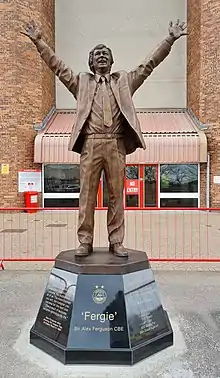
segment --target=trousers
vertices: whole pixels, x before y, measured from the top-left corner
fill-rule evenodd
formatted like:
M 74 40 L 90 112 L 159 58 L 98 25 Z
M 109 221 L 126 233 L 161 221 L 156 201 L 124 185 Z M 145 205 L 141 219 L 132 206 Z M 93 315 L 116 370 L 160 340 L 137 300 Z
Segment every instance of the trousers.
M 102 171 L 105 172 L 109 200 L 107 216 L 107 221 L 108 239 L 111 244 L 118 243 L 122 243 L 124 238 L 124 210 L 123 197 L 125 170 L 125 150 L 123 138 L 118 138 L 113 135 L 105 135 L 103 139 L 99 133 L 100 138 L 93 137 L 92 135 L 85 138 L 80 158 L 80 192 L 79 203 L 78 238 L 80 243 L 93 243 L 94 229 L 94 214 L 97 198 L 98 189 Z

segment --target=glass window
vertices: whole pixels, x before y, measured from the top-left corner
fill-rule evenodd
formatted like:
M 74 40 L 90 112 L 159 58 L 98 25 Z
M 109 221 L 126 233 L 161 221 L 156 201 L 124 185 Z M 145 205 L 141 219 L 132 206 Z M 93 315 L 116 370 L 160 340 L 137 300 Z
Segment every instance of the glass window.
M 198 198 L 162 198 L 160 201 L 160 206 L 163 207 L 172 207 L 176 208 L 181 207 L 198 207 Z
M 133 165 L 132 166 L 130 165 L 128 166 L 126 166 L 126 179 L 138 179 L 139 177 L 139 170 L 138 168 L 140 167 Z
M 156 186 L 156 167 L 154 166 L 145 166 L 144 169 L 144 206 L 147 207 L 155 207 L 157 204 L 156 197 L 157 199 Z
M 74 165 L 68 164 L 49 164 L 44 166 L 44 193 L 80 193 L 80 171 L 79 164 Z
M 139 167 L 137 166 L 126 166 L 126 180 L 138 180 L 139 178 Z M 126 195 L 126 207 L 139 207 L 139 195 L 137 194 L 133 195 L 133 194 L 131 195 Z
M 78 208 L 79 206 L 79 198 L 45 198 L 44 201 L 44 207 L 47 208 L 47 207 L 51 208 L 55 207 L 59 208 L 66 207 L 66 208 L 70 207 L 74 207 Z
M 167 165 L 160 165 L 160 207 L 172 207 L 176 208 L 183 207 L 199 207 L 199 165 L 195 164 L 171 164 Z
M 131 180 L 137 180 L 139 177 L 139 171 L 138 166 L 126 166 L 126 179 Z M 137 195 L 126 195 L 126 207 L 138 207 L 139 205 L 139 196 Z M 103 205 L 104 207 L 108 207 L 108 193 L 106 181 L 104 171 L 103 174 Z
M 171 164 L 167 165 L 160 165 L 160 193 L 194 193 L 198 192 L 198 164 L 180 164 L 176 165 Z
M 105 174 L 103 171 L 103 207 L 108 207 L 108 193 L 106 181 Z
M 79 207 L 80 180 L 80 169 L 79 164 L 45 164 L 44 167 L 44 207 Z

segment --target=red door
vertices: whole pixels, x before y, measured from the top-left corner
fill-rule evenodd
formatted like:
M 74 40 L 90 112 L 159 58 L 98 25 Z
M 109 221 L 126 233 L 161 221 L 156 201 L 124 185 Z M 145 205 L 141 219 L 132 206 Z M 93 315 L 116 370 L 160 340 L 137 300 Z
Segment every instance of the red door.
M 126 209 L 138 209 L 143 208 L 158 207 L 158 166 L 154 165 L 127 165 L 126 168 L 125 186 L 124 195 L 124 205 Z M 108 204 L 108 193 L 104 175 L 103 173 L 99 186 L 97 202 L 98 209 L 107 208 Z

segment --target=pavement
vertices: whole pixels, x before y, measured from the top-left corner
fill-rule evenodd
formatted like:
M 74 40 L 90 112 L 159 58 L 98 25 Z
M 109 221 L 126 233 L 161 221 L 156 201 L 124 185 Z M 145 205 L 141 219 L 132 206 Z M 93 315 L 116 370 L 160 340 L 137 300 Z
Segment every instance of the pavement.
M 163 304 L 169 315 L 174 331 L 175 342 L 173 347 L 167 349 L 131 367 L 87 366 L 64 366 L 28 343 L 28 336 L 30 327 L 36 317 L 50 271 L 20 271 L 6 270 L 0 272 L 0 327 L 1 331 L 0 346 L 0 378 L 11 378 L 48 378 L 52 377 L 61 378 L 67 377 L 76 378 L 84 378 L 88 377 L 97 378 L 123 377 L 146 378 L 220 378 L 220 298 L 219 294 L 220 280 L 220 271 L 171 271 L 155 270 L 155 277 Z

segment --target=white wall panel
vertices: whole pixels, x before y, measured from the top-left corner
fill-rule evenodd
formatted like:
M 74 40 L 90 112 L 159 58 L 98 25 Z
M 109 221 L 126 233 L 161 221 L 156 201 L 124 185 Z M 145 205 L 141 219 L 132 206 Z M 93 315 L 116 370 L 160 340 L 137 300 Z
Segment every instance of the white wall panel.
M 112 70 L 132 69 L 148 55 L 149 55 L 168 33 L 168 27 L 169 21 L 178 19 L 187 20 L 186 7 L 186 0 L 138 0 L 134 1 L 128 0 L 114 0 L 110 2 L 98 0 L 56 0 L 56 52 L 76 73 L 89 70 L 88 65 L 88 52 L 98 43 L 104 43 L 112 49 L 115 61 Z M 186 36 L 175 43 L 169 56 L 153 73 L 134 96 L 135 105 L 139 108 L 186 107 Z M 77 104 L 66 88 L 57 80 L 56 91 L 56 104 L 58 109 L 75 108 Z

